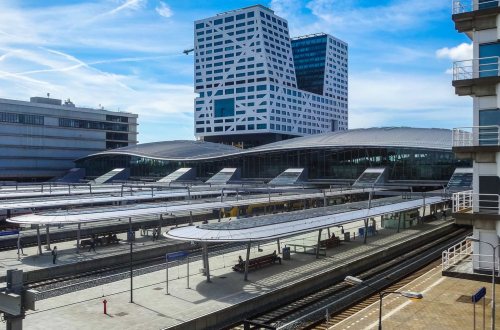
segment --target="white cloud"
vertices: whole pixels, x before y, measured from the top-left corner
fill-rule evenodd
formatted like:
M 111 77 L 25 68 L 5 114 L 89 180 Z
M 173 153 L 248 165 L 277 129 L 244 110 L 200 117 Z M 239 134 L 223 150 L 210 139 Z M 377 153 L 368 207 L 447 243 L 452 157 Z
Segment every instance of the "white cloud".
M 318 31 L 347 31 L 351 34 L 360 33 L 371 33 L 377 31 L 389 31 L 394 32 L 411 29 L 427 23 L 430 19 L 440 19 L 434 14 L 450 6 L 444 1 L 426 1 L 414 2 L 403 0 L 397 0 L 381 5 L 375 1 L 370 5 L 361 6 L 357 1 L 351 0 L 311 0 L 305 6 L 319 19 L 309 27 L 314 28 Z M 305 29 L 301 25 L 299 29 Z
M 395 73 L 380 71 L 374 71 L 361 74 L 351 74 L 350 81 L 350 103 L 349 107 L 350 117 L 350 128 L 395 125 L 438 127 L 445 127 L 449 128 L 461 126 L 472 121 L 471 101 L 455 95 L 451 82 L 448 76 L 438 74 L 434 75 Z
M 171 18 L 169 17 L 173 16 L 173 12 L 169 6 L 165 3 L 161 1 L 160 0 L 159 6 L 155 8 L 156 12 L 161 16 L 167 18 Z
M 454 61 L 468 60 L 473 58 L 473 47 L 472 43 L 462 43 L 455 47 L 450 48 L 446 47 L 436 50 L 436 56 L 439 58 L 445 58 L 450 59 Z
M 30 96 L 45 95 L 48 91 L 54 97 L 63 99 L 70 98 L 79 106 L 96 108 L 100 103 L 107 109 L 138 113 L 141 126 L 140 142 L 144 142 L 172 138 L 193 138 L 193 114 L 192 59 L 182 54 L 182 50 L 192 44 L 191 22 L 185 21 L 163 20 L 155 9 L 145 6 L 146 1 L 107 1 L 87 2 L 42 8 L 24 8 L 17 2 L 0 2 L 0 97 L 13 99 L 28 100 Z M 158 3 L 158 9 L 163 9 L 163 14 L 167 15 L 166 7 Z M 168 41 L 175 37 L 175 44 Z M 110 8 L 110 2 L 116 5 Z
M 302 4 L 300 0 L 272 0 L 270 4 L 270 8 L 273 9 L 278 16 L 285 17 L 289 19 L 293 16 L 295 16 L 301 9 L 302 8 Z
M 121 11 L 126 10 L 137 10 L 141 8 L 145 5 L 146 1 L 147 0 L 125 0 L 121 5 L 106 13 L 112 15 L 113 15 Z

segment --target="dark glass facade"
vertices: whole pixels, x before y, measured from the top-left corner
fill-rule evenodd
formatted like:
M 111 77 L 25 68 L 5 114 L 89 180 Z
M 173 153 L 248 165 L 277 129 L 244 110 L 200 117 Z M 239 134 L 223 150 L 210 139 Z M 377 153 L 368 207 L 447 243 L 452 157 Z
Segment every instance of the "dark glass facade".
M 323 95 L 325 68 L 327 45 L 327 35 L 320 35 L 322 36 L 317 36 L 300 39 L 296 39 L 291 42 L 297 82 L 297 88 L 318 94 Z
M 360 148 L 345 149 L 331 148 L 275 151 L 234 155 L 216 159 L 197 161 L 171 161 L 124 155 L 99 155 L 77 161 L 77 167 L 84 167 L 88 176 L 99 176 L 115 168 L 131 168 L 131 177 L 140 177 L 159 178 L 165 176 L 182 167 L 194 167 L 197 171 L 197 176 L 201 179 L 208 178 L 225 167 L 237 167 L 241 169 L 242 178 L 272 179 L 288 168 L 307 168 L 310 179 L 356 179 L 367 167 L 379 167 L 383 166 L 389 168 L 389 180 L 449 180 L 456 167 L 471 167 L 471 162 L 456 159 L 451 151 L 388 147 L 368 148 Z

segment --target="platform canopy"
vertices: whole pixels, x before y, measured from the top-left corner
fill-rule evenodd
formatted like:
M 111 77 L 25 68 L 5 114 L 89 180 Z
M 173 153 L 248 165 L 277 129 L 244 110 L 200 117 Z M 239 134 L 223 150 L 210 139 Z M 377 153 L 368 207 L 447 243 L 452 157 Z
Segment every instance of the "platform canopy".
M 301 194 L 259 197 L 219 202 L 214 201 L 195 203 L 189 203 L 175 204 L 170 201 L 168 206 L 166 203 L 146 204 L 124 205 L 118 206 L 96 207 L 89 209 L 62 210 L 41 212 L 13 217 L 6 220 L 9 222 L 23 224 L 45 224 L 78 223 L 103 221 L 149 216 L 158 216 L 161 214 L 166 214 L 178 212 L 212 210 L 258 204 L 267 204 L 270 202 L 281 202 L 294 201 L 315 198 L 339 196 L 360 193 L 370 191 L 365 189 L 354 189 L 348 190 L 319 193 Z M 228 193 L 233 193 L 236 191 L 228 190 L 224 191 Z
M 195 197 L 201 197 L 212 196 L 220 194 L 222 190 L 192 191 L 188 192 L 186 189 L 169 191 L 154 191 L 153 194 L 149 191 L 144 189 L 140 191 L 133 191 L 132 195 L 129 191 L 123 191 L 123 196 L 103 195 L 91 196 L 93 195 L 79 196 L 67 196 L 63 198 L 55 199 L 47 199 L 49 198 L 32 200 L 21 200 L 5 201 L 0 204 L 0 210 L 8 210 L 47 208 L 51 208 L 71 206 L 82 206 L 95 204 L 133 202 L 146 202 L 154 200 L 173 198 L 183 198 L 188 196 Z
M 364 219 L 391 213 L 396 213 L 419 208 L 424 205 L 429 205 L 443 202 L 445 199 L 438 197 L 432 197 L 424 199 L 404 200 L 399 197 L 394 197 L 371 201 L 373 207 L 367 209 L 364 201 L 365 208 L 359 209 L 349 209 L 355 205 L 361 205 L 360 202 L 324 208 L 311 209 L 302 211 L 243 219 L 222 223 L 214 223 L 195 226 L 187 226 L 173 229 L 164 234 L 167 238 L 184 241 L 207 242 L 244 242 L 261 241 L 291 236 L 350 223 Z

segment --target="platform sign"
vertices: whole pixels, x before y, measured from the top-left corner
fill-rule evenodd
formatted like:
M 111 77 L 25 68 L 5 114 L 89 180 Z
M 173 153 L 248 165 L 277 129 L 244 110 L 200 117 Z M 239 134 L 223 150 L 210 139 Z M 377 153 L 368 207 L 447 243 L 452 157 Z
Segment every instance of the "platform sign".
M 186 258 L 189 254 L 188 252 L 184 251 L 180 251 L 176 252 L 168 253 L 166 255 L 166 260 L 167 262 L 174 261 Z
M 483 329 L 485 329 L 485 317 L 486 319 L 485 312 L 485 301 L 486 289 L 487 288 L 483 287 L 480 289 L 474 294 L 471 297 L 473 305 L 473 314 L 474 330 L 476 327 L 476 303 L 482 300 L 483 302 Z
M 20 295 L 13 293 L 7 293 L 4 292 L 0 293 L 0 312 L 6 313 L 12 315 L 17 316 L 21 314 L 21 308 L 22 300 Z
M 168 263 L 172 261 L 179 261 L 179 260 L 187 258 L 187 286 L 189 289 L 189 253 L 186 251 L 179 251 L 177 252 L 167 253 L 166 256 L 165 268 L 166 272 L 166 293 L 168 296 L 169 292 L 169 285 L 168 287 L 169 282 L 168 271 L 169 265 Z
M 483 287 L 477 291 L 473 296 L 472 294 L 472 303 L 476 303 L 480 301 L 486 294 L 486 289 L 487 288 Z

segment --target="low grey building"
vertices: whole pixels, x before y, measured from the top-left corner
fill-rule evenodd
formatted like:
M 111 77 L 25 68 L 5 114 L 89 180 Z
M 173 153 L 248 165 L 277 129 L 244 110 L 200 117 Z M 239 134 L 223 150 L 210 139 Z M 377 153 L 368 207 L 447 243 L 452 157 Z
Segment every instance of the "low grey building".
M 0 180 L 35 181 L 45 180 L 61 175 L 68 170 L 74 167 L 74 160 L 97 152 L 115 148 L 124 147 L 137 144 L 137 115 L 123 112 L 77 107 L 69 100 L 62 102 L 61 100 L 47 97 L 31 97 L 30 102 L 7 99 L 0 99 Z

